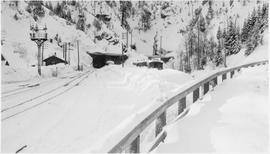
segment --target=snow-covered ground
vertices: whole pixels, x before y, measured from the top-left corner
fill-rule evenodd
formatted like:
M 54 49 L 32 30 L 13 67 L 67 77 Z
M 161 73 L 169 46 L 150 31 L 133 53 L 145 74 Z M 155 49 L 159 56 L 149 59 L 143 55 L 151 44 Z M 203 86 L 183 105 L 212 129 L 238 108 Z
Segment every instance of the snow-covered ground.
M 25 145 L 28 145 L 22 152 L 71 152 L 94 151 L 104 152 L 105 146 L 111 146 L 131 129 L 135 125 L 164 101 L 175 94 L 177 90 L 184 84 L 193 80 L 189 75 L 169 69 L 160 71 L 154 69 L 131 67 L 124 67 L 112 65 L 101 69 L 89 74 L 88 78 L 72 89 L 59 96 L 40 105 L 3 121 L 2 122 L 2 152 L 14 152 Z M 31 107 L 40 101 L 28 103 L 24 104 L 24 107 Z M 4 100 L 2 106 L 7 107 L 8 106 Z M 30 93 L 27 92 L 25 97 L 29 97 Z M 13 104 L 17 102 L 12 98 Z M 10 111 L 16 113 L 18 110 Z M 20 94 L 21 99 L 24 94 Z M 45 90 L 39 90 L 41 93 Z M 6 113 L 2 113 L 4 117 Z M 14 113 L 8 113 L 9 115 Z
M 227 57 L 227 65 L 230 66 L 235 66 L 243 64 L 245 64 L 262 60 L 268 60 L 269 58 L 269 46 L 268 48 L 269 40 L 269 31 L 268 29 L 264 32 L 263 39 L 263 44 L 257 47 L 253 53 L 251 55 L 247 56 L 245 54 L 245 48 L 241 50 L 238 54 Z
M 162 34 L 162 48 L 173 52 L 169 54 L 175 56 L 184 50 L 184 38 L 178 31 L 189 24 L 191 17 L 191 6 L 184 1 L 178 1 L 170 9 L 178 12 L 181 8 L 183 13 L 176 13 L 164 20 L 159 17 L 153 21 L 151 30 L 144 32 L 134 29 L 132 38 L 137 47 L 136 51 L 128 52 L 129 59 L 125 62 L 125 67 L 110 65 L 92 72 L 91 64 L 92 60 L 85 52 L 101 52 L 122 53 L 120 44 L 113 46 L 104 40 L 93 43 L 95 29 L 93 25 L 86 33 L 76 29 L 74 25 L 68 25 L 64 19 L 54 15 L 50 15 L 49 10 L 45 8 L 45 17 L 38 22 L 41 26 L 47 23 L 49 38 L 54 38 L 57 33 L 61 37 L 63 42 L 71 42 L 71 65 L 42 66 L 42 77 L 38 76 L 36 67 L 37 59 L 37 46 L 29 37 L 29 25 L 34 22 L 32 17 L 25 9 L 28 4 L 24 1 L 20 1 L 18 8 L 11 7 L 8 2 L 1 3 L 1 38 L 5 40 L 0 50 L 11 66 L 1 65 L 1 107 L 2 131 L 1 144 L 3 152 L 14 152 L 24 146 L 23 152 L 105 152 L 124 136 L 150 113 L 175 94 L 182 88 L 199 79 L 223 68 L 217 68 L 209 64 L 203 71 L 195 71 L 190 75 L 175 70 L 167 69 L 159 71 L 154 69 L 134 67 L 132 63 L 147 59 L 146 55 L 152 55 L 154 36 L 158 31 L 158 40 Z M 264 125 L 263 119 L 266 115 L 263 110 L 259 116 L 255 114 L 249 115 L 250 105 L 257 105 L 255 109 L 259 109 L 266 105 L 263 97 L 268 97 L 263 90 L 268 90 L 265 84 L 265 75 L 266 67 L 261 67 L 256 71 L 257 67 L 243 71 L 243 75 L 235 79 L 226 82 L 205 98 L 192 106 L 188 117 L 178 122 L 186 121 L 188 130 L 186 136 L 191 130 L 202 128 L 202 130 L 194 133 L 206 131 L 208 127 L 212 127 L 211 122 L 196 126 L 192 126 L 199 123 L 192 123 L 192 118 L 198 117 L 198 121 L 209 115 L 210 120 L 218 118 L 229 123 L 228 126 L 220 128 L 220 124 L 216 121 L 212 124 L 217 124 L 211 135 L 211 141 L 215 141 L 213 147 L 208 149 L 206 141 L 202 147 L 198 146 L 198 151 L 209 150 L 222 151 L 229 144 L 217 141 L 226 138 L 222 134 L 228 133 L 227 138 L 235 137 L 228 132 L 229 129 L 240 129 L 235 123 L 231 124 L 231 115 L 238 115 L 238 113 L 231 113 L 234 107 L 244 109 L 239 113 L 258 119 L 259 123 Z M 225 26 L 224 20 L 230 15 L 235 16 L 239 13 L 239 25 L 247 17 L 249 12 L 254 8 L 256 1 L 252 1 L 242 8 L 241 2 L 235 2 L 234 8 L 230 6 L 228 14 L 223 13 L 212 20 L 207 36 L 215 36 L 218 26 Z M 263 46 L 259 46 L 249 57 L 244 56 L 244 48 L 236 55 L 228 57 L 227 61 L 228 67 L 250 62 L 268 59 L 268 31 L 267 29 Z M 100 33 L 106 32 L 110 35 L 119 34 L 120 43 L 122 29 L 116 11 L 105 5 L 104 10 L 112 15 L 112 29 L 108 29 L 103 23 Z M 182 143 L 182 135 L 175 135 L 179 124 L 170 125 L 169 136 L 166 140 L 167 144 L 160 147 L 156 152 L 165 152 L 169 142 Z M 62 47 L 61 49 L 53 39 L 53 43 L 46 43 L 44 57 L 55 54 L 62 59 Z M 87 24 L 92 24 L 94 18 L 91 3 L 81 1 L 84 7 Z M 154 123 L 142 133 L 141 142 L 147 143 L 154 139 L 153 130 Z M 81 62 L 90 72 L 76 72 L 77 64 L 77 39 L 80 43 L 80 56 Z M 228 98 L 231 94 L 235 95 L 223 107 L 218 97 Z M 265 145 L 257 143 L 261 146 L 252 146 L 253 142 L 246 139 L 251 151 L 256 147 L 263 149 Z M 166 68 L 176 68 L 175 62 L 180 62 L 176 57 Z M 225 11 L 221 2 L 217 1 L 213 7 Z M 73 19 L 77 20 L 78 9 L 71 8 Z M 168 120 L 175 111 L 171 107 L 168 111 Z M 201 5 L 201 1 L 195 1 L 193 10 Z M 264 103 L 258 104 L 250 101 L 257 98 Z M 196 134 L 202 141 L 207 133 L 203 132 L 203 136 Z M 142 144 L 142 151 L 147 150 L 147 144 Z M 208 7 L 203 7 L 203 15 L 205 15 Z M 58 77 L 52 77 L 57 68 Z M 217 102 L 204 105 L 208 100 Z M 190 142 L 183 143 L 185 145 L 194 141 L 190 137 Z M 229 1 L 226 1 L 226 8 L 229 8 Z M 230 90 L 232 85 L 240 86 Z M 14 14 L 18 15 L 18 20 L 14 19 Z M 248 126 L 253 125 L 244 119 Z M 195 148 L 187 146 L 188 151 Z M 232 122 L 238 122 L 242 116 Z M 254 74 L 259 74 L 255 81 Z M 238 138 L 239 143 L 244 138 Z M 139 23 L 136 18 L 134 24 Z M 262 127 L 261 134 L 266 127 Z M 200 117 L 203 113 L 208 115 Z M 254 131 L 248 129 L 248 133 Z M 243 98 L 247 96 L 252 99 Z M 243 105 L 244 100 L 248 102 Z
M 230 152 L 269 152 L 269 140 L 268 97 L 268 88 L 269 84 L 268 77 L 268 65 L 244 69 L 234 78 L 225 81 L 213 91 L 204 96 L 202 100 L 200 100 L 191 106 L 189 112 L 186 117 L 164 128 L 168 131 L 168 135 L 163 144 L 162 142 L 154 152 L 167 152 L 171 153 L 178 152 Z

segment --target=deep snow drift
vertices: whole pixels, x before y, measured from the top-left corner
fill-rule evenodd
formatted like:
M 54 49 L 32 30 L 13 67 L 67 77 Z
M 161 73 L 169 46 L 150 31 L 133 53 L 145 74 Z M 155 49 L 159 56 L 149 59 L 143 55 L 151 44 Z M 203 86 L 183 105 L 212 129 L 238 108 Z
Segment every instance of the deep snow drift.
M 160 71 L 153 69 L 130 67 L 112 66 L 105 67 L 90 74 L 88 78 L 81 83 L 80 85 L 48 102 L 38 107 L 6 120 L 2 122 L 2 152 L 14 152 L 25 145 L 28 145 L 22 152 L 75 152 L 90 151 L 105 152 L 107 146 L 111 146 L 137 124 L 141 120 L 167 99 L 176 94 L 177 90 L 193 79 L 189 75 L 169 69 Z
M 251 68 L 243 69 L 235 78 L 227 80 L 216 88 L 215 91 L 209 93 L 201 100 L 192 105 L 189 112 L 186 117 L 166 127 L 168 134 L 165 143 L 161 143 L 159 147 L 153 152 L 234 152 L 267 152 L 269 144 L 268 103 L 268 65 Z

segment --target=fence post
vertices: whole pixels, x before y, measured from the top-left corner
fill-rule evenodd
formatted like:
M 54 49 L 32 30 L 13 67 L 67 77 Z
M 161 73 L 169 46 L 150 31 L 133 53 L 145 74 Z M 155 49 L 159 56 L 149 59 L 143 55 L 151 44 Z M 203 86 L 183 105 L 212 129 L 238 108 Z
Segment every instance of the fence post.
M 222 81 L 226 80 L 227 76 L 227 74 L 225 72 L 222 76 Z
M 205 82 L 207 83 L 204 83 L 203 88 L 204 86 L 204 96 L 209 90 L 209 82 Z
M 166 124 L 166 111 L 164 111 L 156 120 L 156 128 L 155 135 L 158 136 L 158 135 L 163 129 L 163 128 Z
M 201 100 L 204 95 L 204 88 L 205 87 L 201 86 L 199 88 L 199 97 Z
M 199 97 L 200 92 L 199 94 L 199 88 L 197 88 L 197 89 L 193 91 L 193 103 L 197 101 Z
M 141 135 L 137 136 L 135 140 L 131 143 L 128 153 L 140 153 L 140 136 Z
M 217 83 L 217 78 L 216 76 L 213 80 L 214 84 L 214 87 L 217 86 L 218 82 Z
M 186 107 L 186 97 L 184 97 L 180 99 L 178 105 L 178 115 L 179 115 L 183 112 Z
M 234 74 L 234 70 L 230 72 L 231 78 L 232 78 Z

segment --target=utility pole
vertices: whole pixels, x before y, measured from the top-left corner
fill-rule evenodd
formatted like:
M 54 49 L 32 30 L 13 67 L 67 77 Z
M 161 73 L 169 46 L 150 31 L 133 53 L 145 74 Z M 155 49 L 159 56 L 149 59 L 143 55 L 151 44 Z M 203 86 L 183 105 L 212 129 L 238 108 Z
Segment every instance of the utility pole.
M 124 67 L 124 63 L 123 56 L 124 52 L 123 54 L 124 50 L 124 45 L 122 41 L 122 54 L 121 59 L 122 63 L 122 67 Z M 121 27 L 124 28 L 124 10 L 122 10 L 122 16 L 121 23 Z M 123 41 L 123 38 L 122 39 Z
M 70 42 L 68 42 L 68 47 L 69 45 L 68 50 L 68 58 L 69 56 L 68 60 L 69 58 L 68 62 L 70 66 Z
M 200 49 L 199 44 L 200 46 L 199 41 L 199 29 L 200 27 L 199 26 L 200 16 L 197 22 L 199 23 L 197 23 L 198 33 L 198 49 L 197 47 L 198 53 L 198 71 L 200 68 Z
M 63 59 L 65 59 L 64 48 L 64 43 L 61 45 L 63 54 Z
M 131 35 L 130 33 L 131 37 L 131 42 L 130 40 L 131 44 L 132 47 L 132 30 L 130 31 Z
M 80 60 L 79 55 L 79 40 L 77 40 L 77 45 L 78 57 L 78 71 L 80 71 L 79 60 Z
M 65 42 L 65 60 L 67 63 L 67 42 Z
M 162 51 L 162 35 L 161 33 L 160 40 L 160 55 Z
M 43 63 L 44 53 L 44 42 L 42 45 L 42 51 L 41 64 L 43 67 Z
M 47 40 L 47 31 L 46 33 L 47 28 L 45 24 L 45 27 L 43 29 L 39 29 L 37 25 L 36 26 L 35 28 L 33 25 L 30 25 L 30 29 L 32 32 L 30 34 L 30 39 L 35 42 L 36 42 L 36 43 L 38 47 L 38 55 L 37 59 L 38 63 L 38 73 L 41 77 L 41 48 L 46 40 Z M 42 33 L 39 31 L 41 30 L 45 31 Z
M 128 29 L 126 32 L 126 41 L 127 53 L 129 48 L 128 39 Z

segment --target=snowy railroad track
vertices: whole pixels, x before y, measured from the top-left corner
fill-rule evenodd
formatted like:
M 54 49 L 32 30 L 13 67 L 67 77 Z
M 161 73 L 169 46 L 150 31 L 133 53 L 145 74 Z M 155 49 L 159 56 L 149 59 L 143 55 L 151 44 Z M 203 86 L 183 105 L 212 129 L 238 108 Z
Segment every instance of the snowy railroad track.
M 1 110 L 2 114 L 2 122 L 10 118 L 27 111 L 36 107 L 58 96 L 59 96 L 77 86 L 85 79 L 88 77 L 89 73 L 94 72 L 92 71 L 87 71 L 86 73 L 78 75 L 78 76 L 67 82 L 66 82 L 55 88 L 45 92 L 33 98 L 29 99 L 26 100 L 11 106 L 5 108 Z
M 6 91 L 2 93 L 2 97 L 0 98 L 4 99 L 8 97 L 16 95 L 30 90 L 34 90 L 32 89 L 35 88 L 39 87 L 39 86 L 44 84 L 45 86 L 50 85 L 48 84 L 54 81 L 59 80 L 57 79 L 51 79 L 53 80 L 42 81 L 44 82 L 29 83 L 22 85 L 19 86 L 21 87 L 13 89 L 8 91 Z
M 55 78 L 39 82 L 26 83 L 24 84 L 19 85 L 18 84 L 19 88 L 15 88 L 11 90 L 9 90 L 2 92 L 2 94 L 1 99 L 3 100 L 11 96 L 12 96 L 28 91 L 35 89 L 33 88 L 38 88 L 42 86 L 46 86 L 51 85 L 49 84 L 54 82 L 52 81 L 56 81 L 60 79 L 70 78 L 74 78 L 78 75 L 73 75 L 69 76 L 64 76 L 59 78 Z

